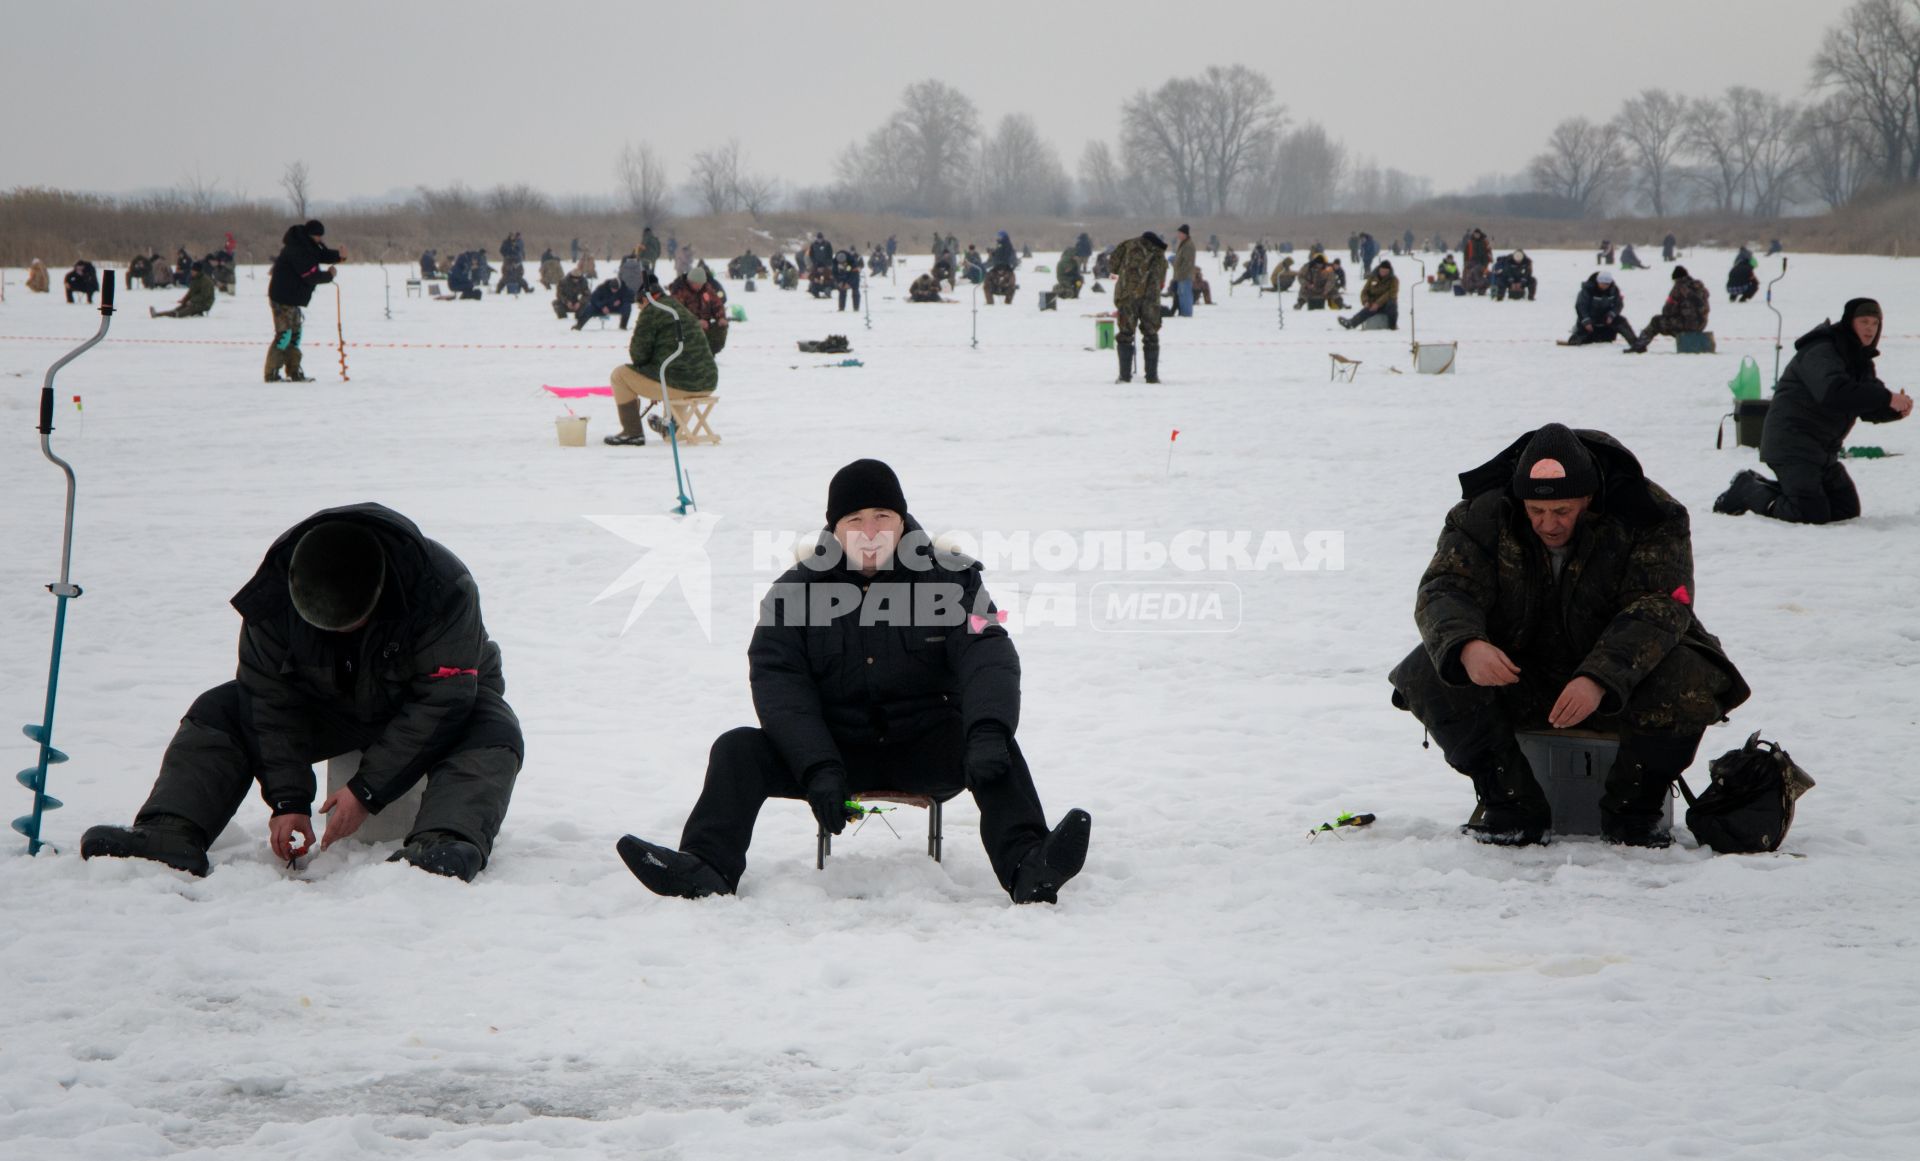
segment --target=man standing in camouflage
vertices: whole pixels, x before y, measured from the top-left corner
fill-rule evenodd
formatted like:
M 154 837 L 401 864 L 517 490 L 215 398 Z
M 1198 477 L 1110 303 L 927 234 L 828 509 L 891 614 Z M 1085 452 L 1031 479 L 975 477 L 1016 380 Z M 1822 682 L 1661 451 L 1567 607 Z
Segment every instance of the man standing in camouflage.
M 1673 286 L 1660 314 L 1651 319 L 1635 341 L 1625 349 L 1632 353 L 1645 353 L 1652 339 L 1661 335 L 1677 336 L 1682 333 L 1704 331 L 1707 325 L 1709 313 L 1709 290 L 1703 283 L 1690 277 L 1686 267 L 1676 265 L 1672 272 Z
M 334 264 L 345 260 L 346 251 L 329 249 L 318 240 L 324 236 L 324 225 L 318 220 L 290 227 L 283 236 L 283 247 L 270 268 L 269 294 L 276 335 L 266 357 L 264 376 L 266 382 L 280 381 L 283 368 L 288 382 L 312 382 L 301 369 L 302 309 L 310 303 L 315 286 L 334 281 Z
M 1158 384 L 1159 333 L 1161 324 L 1160 299 L 1168 269 L 1165 257 L 1167 244 L 1156 234 L 1150 231 L 1119 244 L 1112 252 L 1110 264 L 1115 282 L 1113 297 L 1117 315 L 1118 382 L 1131 382 L 1134 364 L 1136 329 L 1140 334 L 1144 352 L 1145 382 Z
M 1460 476 L 1463 499 L 1452 507 L 1418 592 L 1415 615 L 1422 641 L 1390 674 L 1394 704 L 1415 714 L 1438 742 L 1449 765 L 1472 780 L 1479 805 L 1467 827 L 1477 840 L 1502 846 L 1544 843 L 1552 824 L 1550 807 L 1516 739 L 1515 729 L 1591 729 L 1619 734 L 1619 748 L 1600 801 L 1603 833 L 1613 843 L 1657 847 L 1668 845 L 1663 806 L 1670 785 L 1693 761 L 1703 731 L 1749 697 L 1748 685 L 1695 615 L 1689 513 L 1669 493 L 1645 477 L 1634 455 L 1606 433 L 1551 424 L 1524 435 L 1487 463 Z
M 643 235 L 637 256 L 648 272 L 652 273 L 661 256 L 662 250 L 661 242 L 649 226 L 643 227 Z

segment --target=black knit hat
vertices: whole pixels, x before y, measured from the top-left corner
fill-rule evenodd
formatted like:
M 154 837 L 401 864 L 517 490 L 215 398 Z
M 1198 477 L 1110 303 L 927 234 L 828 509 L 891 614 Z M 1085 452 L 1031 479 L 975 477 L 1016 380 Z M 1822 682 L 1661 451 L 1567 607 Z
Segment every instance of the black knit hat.
M 1572 430 L 1562 424 L 1551 423 L 1536 430 L 1516 462 L 1512 485 L 1513 493 L 1522 500 L 1565 500 L 1593 496 L 1598 489 L 1598 470 L 1591 453 Z
M 1689 273 L 1684 266 L 1676 265 L 1672 271 L 1672 280 L 1676 282 L 1690 277 Z
M 1842 324 L 1850 324 L 1855 318 L 1862 317 L 1882 318 L 1881 306 L 1876 300 L 1869 298 L 1854 298 L 1846 303 L 1841 320 Z
M 1183 235 L 1191 236 L 1189 225 L 1184 223 L 1178 227 L 1178 232 Z
M 376 536 L 365 527 L 352 521 L 335 520 L 319 523 L 304 533 L 294 547 L 288 566 L 288 590 L 296 612 L 311 625 L 326 631 L 343 632 L 353 628 L 373 613 L 384 587 L 386 569 L 384 553 Z
M 907 512 L 906 500 L 898 477 L 888 465 L 876 459 L 859 459 L 841 468 L 830 482 L 826 514 L 827 528 L 832 529 L 848 514 L 869 508 L 886 509 L 905 516 Z
M 313 219 L 306 222 L 303 228 L 306 234 L 315 237 L 325 236 L 325 228 L 322 222 L 317 219 Z

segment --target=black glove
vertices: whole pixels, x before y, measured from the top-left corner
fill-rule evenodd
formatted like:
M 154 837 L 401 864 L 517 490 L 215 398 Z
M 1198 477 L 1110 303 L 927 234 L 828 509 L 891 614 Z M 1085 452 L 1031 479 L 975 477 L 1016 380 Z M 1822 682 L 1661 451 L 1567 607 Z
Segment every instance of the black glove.
M 820 827 L 828 833 L 835 835 L 841 834 L 847 821 L 856 815 L 845 805 L 851 794 L 846 772 L 842 766 L 831 764 L 820 768 L 808 779 L 806 797 Z
M 982 723 L 970 731 L 964 763 L 965 782 L 969 788 L 976 788 L 1004 779 L 1012 767 L 1007 731 L 997 723 Z

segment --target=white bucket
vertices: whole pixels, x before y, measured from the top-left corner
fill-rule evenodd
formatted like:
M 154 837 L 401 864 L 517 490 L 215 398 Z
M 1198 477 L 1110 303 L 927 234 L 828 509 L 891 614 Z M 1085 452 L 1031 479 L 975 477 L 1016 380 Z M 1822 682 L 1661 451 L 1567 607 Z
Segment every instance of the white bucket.
M 1457 343 L 1427 343 L 1418 345 L 1416 357 L 1416 372 L 1422 374 L 1450 374 L 1454 372 Z
M 570 415 L 556 418 L 555 423 L 559 445 L 565 447 L 584 447 L 586 443 L 587 427 L 591 417 Z

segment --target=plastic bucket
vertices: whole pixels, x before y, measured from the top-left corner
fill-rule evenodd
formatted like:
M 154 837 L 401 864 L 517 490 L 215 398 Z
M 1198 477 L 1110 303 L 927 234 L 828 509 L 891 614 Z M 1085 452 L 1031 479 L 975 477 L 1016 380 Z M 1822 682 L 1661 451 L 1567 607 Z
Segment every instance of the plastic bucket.
M 1112 319 L 1098 319 L 1095 324 L 1096 336 L 1096 349 L 1103 350 L 1109 350 L 1114 349 L 1116 342 L 1116 322 Z
M 589 416 L 571 416 L 556 417 L 555 422 L 559 445 L 565 447 L 585 447 Z

